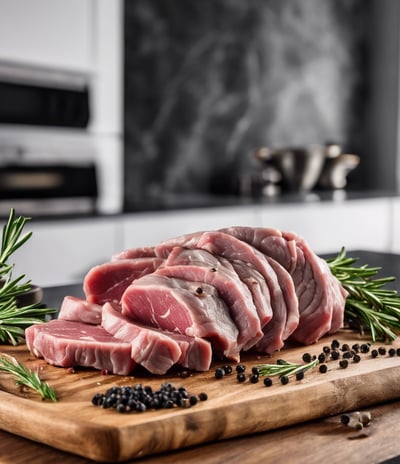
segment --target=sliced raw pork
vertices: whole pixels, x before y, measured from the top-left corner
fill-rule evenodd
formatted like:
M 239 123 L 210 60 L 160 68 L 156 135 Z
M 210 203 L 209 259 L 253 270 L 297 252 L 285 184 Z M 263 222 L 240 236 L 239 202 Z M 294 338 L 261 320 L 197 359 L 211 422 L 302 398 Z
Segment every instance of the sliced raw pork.
M 189 336 L 195 336 L 204 338 L 210 341 L 215 352 L 235 360 L 239 360 L 238 337 L 238 330 L 230 316 L 228 308 L 225 303 L 219 296 L 215 288 L 202 282 L 193 282 L 152 273 L 136 280 L 128 287 L 122 298 L 122 314 L 135 321 L 154 327 Z
M 144 326 L 138 323 L 133 322 L 122 315 L 119 309 L 107 302 L 103 307 L 102 320 L 102 327 L 116 338 L 131 344 L 132 347 L 131 356 L 136 362 L 145 368 L 151 373 L 160 375 L 166 373 L 173 365 L 177 364 L 190 369 L 198 371 L 207 371 L 210 367 L 212 356 L 212 351 L 210 343 L 203 339 L 198 337 L 188 337 L 183 335 Z
M 83 285 L 86 299 L 90 302 L 102 305 L 107 302 L 119 303 L 123 294 L 126 289 L 134 280 L 139 278 L 144 275 L 151 273 L 160 266 L 163 260 L 155 257 L 142 257 L 134 259 L 122 259 L 109 262 L 94 267 L 86 274 Z
M 225 232 L 252 245 L 263 253 L 272 257 L 276 260 L 290 272 L 294 282 L 296 294 L 299 302 L 300 321 L 298 327 L 290 337 L 297 341 L 306 344 L 314 343 L 327 333 L 337 331 L 343 323 L 345 301 L 347 294 L 339 282 L 332 274 L 327 263 L 313 252 L 305 240 L 293 232 L 280 232 L 274 229 L 265 228 L 239 227 L 221 229 Z
M 204 250 L 190 250 L 179 247 L 175 247 L 172 251 L 166 261 L 164 266 L 160 267 L 155 273 L 158 275 L 162 275 L 195 282 L 203 282 L 213 286 L 229 308 L 229 312 L 239 331 L 238 342 L 239 350 L 245 350 L 253 346 L 262 337 L 261 322 L 251 294 L 248 287 L 240 280 L 238 275 L 228 261 L 224 264 L 211 254 Z
M 39 358 L 43 358 L 50 364 L 62 367 L 74 367 L 78 366 L 95 368 L 101 370 L 106 370 L 110 373 L 121 375 L 129 375 L 136 364 L 131 357 L 131 345 L 113 337 L 101 326 L 63 320 L 55 319 L 48 322 L 30 326 L 25 331 L 27 345 L 32 354 Z
M 89 324 L 98 325 L 101 323 L 102 313 L 102 306 L 94 303 L 91 303 L 85 299 L 72 296 L 65 296 L 62 302 L 58 315 L 58 319 L 73 321 L 77 321 Z
M 270 344 L 264 346 L 265 352 L 271 353 L 282 348 L 285 340 L 297 327 L 299 320 L 298 300 L 296 296 L 293 281 L 288 272 L 279 264 L 249 244 L 227 233 L 218 231 L 214 232 L 201 232 L 186 235 L 165 241 L 155 247 L 156 256 L 167 258 L 174 247 L 179 246 L 187 248 L 197 248 L 204 249 L 213 254 L 227 258 L 230 262 L 239 261 L 251 264 L 264 278 L 268 286 L 270 294 L 274 325 L 274 335 L 268 337 Z M 271 331 L 268 323 L 262 331 Z

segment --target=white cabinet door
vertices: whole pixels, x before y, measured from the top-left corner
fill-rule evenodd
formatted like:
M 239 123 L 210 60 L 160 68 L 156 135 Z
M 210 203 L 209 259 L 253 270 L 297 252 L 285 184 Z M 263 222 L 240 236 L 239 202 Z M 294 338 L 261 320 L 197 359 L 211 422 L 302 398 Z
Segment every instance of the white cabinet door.
M 264 227 L 273 227 L 283 230 L 294 231 L 303 237 L 316 253 L 334 253 L 339 252 L 342 246 L 349 250 L 361 249 L 375 251 L 389 251 L 391 244 L 391 208 L 390 199 L 381 199 L 304 203 L 298 205 L 292 204 L 263 208 L 260 213 Z
M 391 232 L 392 230 L 391 242 L 391 246 L 390 250 L 394 253 L 400 253 L 400 199 L 394 198 L 392 201 L 392 225 Z
M 112 255 L 119 249 L 118 241 L 118 225 L 115 221 L 98 219 L 100 220 L 53 221 L 31 222 L 26 225 L 25 232 L 32 231 L 34 235 L 12 257 L 11 262 L 15 263 L 15 276 L 23 274 L 35 284 L 42 286 L 62 285 L 82 282 L 84 276 L 91 267 L 109 260 Z
M 94 0 L 37 0 L 33 1 L 19 0 L 0 0 L 0 59 L 17 63 L 47 66 L 76 71 L 88 71 L 92 69 L 93 49 L 93 20 L 95 4 Z

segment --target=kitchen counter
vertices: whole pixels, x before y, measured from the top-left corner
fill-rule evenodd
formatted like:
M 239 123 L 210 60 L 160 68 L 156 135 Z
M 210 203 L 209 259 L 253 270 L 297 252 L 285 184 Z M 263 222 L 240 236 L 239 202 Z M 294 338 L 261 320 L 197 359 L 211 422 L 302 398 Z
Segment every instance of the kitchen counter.
M 303 193 L 286 193 L 268 196 L 194 194 L 188 193 L 179 194 L 175 193 L 164 193 L 159 196 L 128 199 L 120 210 L 112 212 L 102 212 L 97 210 L 95 206 L 89 211 L 75 211 L 71 208 L 71 212 L 65 212 L 65 207 L 58 210 L 53 206 L 49 208 L 47 199 L 42 203 L 29 200 L 21 203 L 19 208 L 14 206 L 11 200 L 0 202 L 0 218 L 7 218 L 11 207 L 15 207 L 17 214 L 31 217 L 36 221 L 44 221 L 57 219 L 64 220 L 131 215 L 137 213 L 150 213 L 210 208 L 237 207 L 244 207 L 255 206 L 260 207 L 307 204 L 314 203 L 334 203 L 358 200 L 399 198 L 399 192 L 395 191 L 375 190 L 339 190 L 314 191 Z
M 400 401 L 393 401 L 368 408 L 373 418 L 371 426 L 364 428 L 365 433 L 358 434 L 352 429 L 341 424 L 339 415 L 334 416 L 264 433 L 216 442 L 155 456 L 129 461 L 133 463 L 152 464 L 194 463 L 200 460 L 204 464 L 215 464 L 223 462 L 241 462 L 248 463 L 273 462 L 319 463 L 325 461 L 329 455 L 329 463 L 367 463 L 400 462 L 392 459 L 400 454 L 398 439 L 400 432 Z M 28 461 L 33 464 L 62 462 L 66 464 L 80 464 L 94 462 L 89 460 L 39 444 L 0 430 L 0 455 L 2 464 L 24 464 Z M 359 251 L 354 251 L 347 254 L 360 258 L 359 262 L 383 268 L 382 275 L 400 277 L 400 255 Z M 44 302 L 49 306 L 58 308 L 65 295 L 83 296 L 81 283 L 71 285 L 44 289 Z M 400 282 L 396 281 L 391 285 L 400 291 Z

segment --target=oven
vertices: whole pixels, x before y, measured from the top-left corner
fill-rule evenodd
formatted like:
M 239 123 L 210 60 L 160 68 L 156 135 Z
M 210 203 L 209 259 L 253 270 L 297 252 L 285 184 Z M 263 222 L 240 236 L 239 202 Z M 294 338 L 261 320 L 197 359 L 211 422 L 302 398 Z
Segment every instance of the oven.
M 92 76 L 82 73 L 59 71 L 29 66 L 22 66 L 1 62 L 0 67 L 0 215 L 8 214 L 10 207 L 14 207 L 18 214 L 29 215 L 53 215 L 119 212 L 122 204 L 123 188 L 121 141 L 117 137 L 94 130 L 91 125 L 93 117 L 92 90 Z

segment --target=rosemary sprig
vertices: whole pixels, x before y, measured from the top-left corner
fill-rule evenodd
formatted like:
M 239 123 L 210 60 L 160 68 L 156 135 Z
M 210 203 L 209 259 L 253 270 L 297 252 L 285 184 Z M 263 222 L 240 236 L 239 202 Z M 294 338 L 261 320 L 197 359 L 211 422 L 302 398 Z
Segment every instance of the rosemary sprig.
M 357 260 L 357 258 L 346 257 L 346 251 L 343 247 L 339 254 L 334 258 L 328 259 L 327 262 L 333 275 L 339 280 L 344 288 L 349 294 L 346 300 L 345 309 L 345 320 L 353 327 L 357 326 L 361 333 L 369 331 L 373 341 L 379 340 L 387 340 L 391 341 L 395 339 L 400 329 L 400 296 L 396 290 L 384 288 L 386 284 L 395 280 L 395 277 L 376 278 L 377 273 L 382 269 L 379 267 L 370 267 L 367 265 L 357 267 L 353 265 Z
M 317 358 L 307 363 L 303 363 L 299 364 L 290 362 L 282 359 L 278 359 L 275 364 L 262 364 L 255 367 L 258 369 L 259 376 L 290 376 L 295 375 L 301 372 L 304 372 L 315 367 L 319 364 L 318 358 Z
M 2 354 L 0 357 L 0 370 L 9 373 L 15 377 L 17 385 L 22 385 L 32 389 L 41 396 L 43 400 L 47 399 L 56 402 L 57 398 L 54 390 L 48 383 L 41 380 L 38 373 L 30 369 L 26 368 L 23 364 L 19 363 L 16 359 L 10 356 Z
M 35 323 L 43 322 L 47 314 L 54 313 L 56 309 L 50 308 L 44 308 L 38 303 L 22 307 L 18 306 L 18 298 L 30 290 L 31 286 L 30 281 L 22 282 L 25 277 L 25 274 L 13 279 L 12 273 L 15 265 L 9 263 L 9 259 L 15 251 L 25 244 L 32 234 L 32 231 L 22 235 L 23 229 L 26 223 L 31 218 L 20 217 L 16 217 L 14 209 L 11 209 L 7 223 L 3 227 L 1 242 L 0 259 L 0 342 L 7 343 L 15 345 L 24 339 L 24 332 L 27 327 Z

